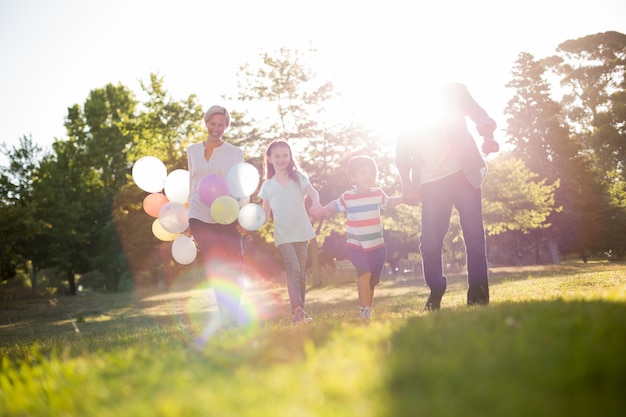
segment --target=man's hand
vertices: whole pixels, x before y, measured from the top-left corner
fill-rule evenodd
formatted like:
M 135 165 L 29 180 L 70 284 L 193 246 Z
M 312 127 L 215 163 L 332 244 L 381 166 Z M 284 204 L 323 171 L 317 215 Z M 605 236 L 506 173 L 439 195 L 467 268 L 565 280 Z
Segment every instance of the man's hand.
M 499 144 L 493 139 L 485 139 L 482 145 L 482 150 L 485 155 L 489 155 L 491 153 L 500 151 L 499 150 Z
M 421 198 L 419 191 L 419 189 L 409 182 L 408 184 L 402 183 L 402 203 L 413 206 L 418 206 Z
M 315 218 L 317 219 L 322 217 L 323 211 L 319 206 L 312 205 L 309 210 L 310 215 Z

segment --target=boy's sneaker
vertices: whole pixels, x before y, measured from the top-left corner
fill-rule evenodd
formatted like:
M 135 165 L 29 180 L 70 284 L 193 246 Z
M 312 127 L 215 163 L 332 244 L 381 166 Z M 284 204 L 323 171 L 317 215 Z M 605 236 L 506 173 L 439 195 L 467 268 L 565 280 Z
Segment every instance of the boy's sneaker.
M 360 309 L 360 318 L 363 319 L 371 319 L 372 315 L 371 307 L 365 306 L 361 306 Z
M 292 324 L 309 323 L 313 321 L 313 319 L 306 313 L 302 307 L 297 307 L 293 315 L 292 322 Z

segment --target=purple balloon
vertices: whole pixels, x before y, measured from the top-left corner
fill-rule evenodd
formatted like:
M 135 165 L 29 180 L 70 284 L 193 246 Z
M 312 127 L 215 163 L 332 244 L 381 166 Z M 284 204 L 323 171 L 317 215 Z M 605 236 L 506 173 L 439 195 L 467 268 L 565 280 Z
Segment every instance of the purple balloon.
M 200 180 L 198 187 L 198 191 L 200 199 L 207 207 L 210 207 L 215 199 L 221 196 L 225 196 L 229 195 L 229 189 L 226 180 L 218 174 L 209 174 Z

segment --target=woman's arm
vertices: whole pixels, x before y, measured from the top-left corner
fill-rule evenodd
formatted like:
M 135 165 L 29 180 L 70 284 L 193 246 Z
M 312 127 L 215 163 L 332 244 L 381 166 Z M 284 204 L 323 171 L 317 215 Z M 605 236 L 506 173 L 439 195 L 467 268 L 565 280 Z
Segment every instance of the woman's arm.
M 263 199 L 262 206 L 263 209 L 265 214 L 265 223 L 269 222 L 271 211 L 270 204 L 269 206 L 269 201 L 265 199 Z

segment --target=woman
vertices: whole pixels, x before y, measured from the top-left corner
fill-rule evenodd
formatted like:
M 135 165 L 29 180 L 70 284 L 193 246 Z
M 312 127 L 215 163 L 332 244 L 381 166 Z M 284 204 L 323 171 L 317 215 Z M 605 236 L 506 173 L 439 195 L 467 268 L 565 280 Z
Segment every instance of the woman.
M 241 235 L 238 230 L 237 222 L 225 225 L 219 223 L 213 219 L 209 207 L 200 200 L 198 187 L 201 180 L 209 174 L 217 174 L 226 179 L 228 171 L 235 165 L 244 161 L 243 152 L 240 148 L 225 142 L 223 136 L 230 123 L 230 113 L 222 106 L 213 106 L 205 113 L 204 120 L 208 135 L 203 142 L 190 145 L 187 150 L 188 168 L 190 178 L 189 213 L 189 221 L 190 231 L 199 248 L 204 264 L 206 276 L 210 279 L 214 289 L 223 327 L 227 328 L 237 326 L 237 313 L 240 303 L 242 290 L 241 273 L 243 258 L 241 247 Z

